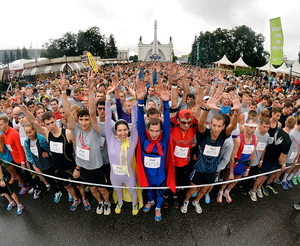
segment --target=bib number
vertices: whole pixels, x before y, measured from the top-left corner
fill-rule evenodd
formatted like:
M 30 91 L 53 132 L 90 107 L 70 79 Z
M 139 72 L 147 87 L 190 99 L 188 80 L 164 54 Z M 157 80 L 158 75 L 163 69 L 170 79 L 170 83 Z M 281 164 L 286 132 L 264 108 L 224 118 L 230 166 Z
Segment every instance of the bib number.
M 38 150 L 36 146 L 31 146 L 30 148 L 30 152 L 37 157 L 38 157 Z
M 205 145 L 203 153 L 203 155 L 213 157 L 217 157 L 219 154 L 221 148 L 220 146 L 214 147 L 216 146 Z
M 266 147 L 266 143 L 258 142 L 256 149 L 258 151 L 264 151 L 265 147 Z
M 188 153 L 189 149 L 188 147 L 181 147 L 177 146 L 175 147 L 174 156 L 175 156 L 179 158 L 187 158 Z
M 82 148 L 78 146 L 76 146 L 76 154 L 78 157 L 79 158 L 86 161 L 90 161 L 90 150 L 87 150 Z
M 145 156 L 144 161 L 144 166 L 148 168 L 159 168 L 161 163 L 161 158 L 159 157 L 149 157 Z
M 26 138 L 20 138 L 21 146 L 24 147 L 25 146 L 25 142 Z
M 254 149 L 254 145 L 244 145 L 244 148 L 242 153 L 245 154 L 252 154 L 252 153 Z
M 59 142 L 56 142 L 50 141 L 50 151 L 55 153 L 62 154 L 63 154 L 63 144 Z
M 122 167 L 122 171 L 121 168 L 119 165 L 113 164 L 112 165 L 113 173 L 117 175 L 121 175 L 122 176 L 127 174 L 126 169 L 126 167 Z
M 290 159 L 295 159 L 298 153 L 299 152 L 292 152 L 289 158 Z

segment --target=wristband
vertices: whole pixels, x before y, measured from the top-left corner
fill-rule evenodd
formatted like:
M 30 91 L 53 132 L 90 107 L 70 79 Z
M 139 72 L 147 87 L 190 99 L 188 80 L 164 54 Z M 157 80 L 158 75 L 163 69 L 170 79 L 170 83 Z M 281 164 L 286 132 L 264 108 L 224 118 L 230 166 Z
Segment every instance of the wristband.
M 260 160 L 260 163 L 264 162 L 262 161 L 264 160 Z
M 136 100 L 138 98 L 134 97 L 130 97 L 131 100 Z
M 175 83 L 170 84 L 173 86 L 171 87 L 176 86 L 177 89 L 177 84 Z
M 77 171 L 80 171 L 80 169 L 76 168 Z
M 200 108 L 205 111 L 209 111 L 211 110 L 206 108 L 200 107 Z
M 245 171 L 248 171 L 249 173 L 250 170 L 250 168 Z
M 66 93 L 66 90 L 60 92 L 63 93 L 61 94 Z
M 178 112 L 178 108 L 173 109 L 173 108 L 168 109 L 170 110 L 170 113 L 174 113 Z
M 138 104 L 139 107 L 144 107 L 144 104 Z
M 177 84 L 176 86 L 172 85 L 173 90 L 174 89 L 177 89 Z
M 23 103 L 19 105 L 22 107 L 24 107 L 26 105 Z
M 111 100 L 111 95 L 109 94 L 106 95 L 106 100 Z

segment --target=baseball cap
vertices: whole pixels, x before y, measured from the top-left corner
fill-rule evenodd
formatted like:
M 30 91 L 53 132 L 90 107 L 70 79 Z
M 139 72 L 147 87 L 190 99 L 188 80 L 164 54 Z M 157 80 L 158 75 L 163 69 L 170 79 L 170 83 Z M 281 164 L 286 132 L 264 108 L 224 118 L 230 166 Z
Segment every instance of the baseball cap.
M 192 118 L 192 112 L 190 110 L 186 109 L 183 109 L 179 111 L 178 117 L 181 118 Z
M 205 96 L 204 95 L 203 100 L 207 100 L 211 97 L 209 96 Z

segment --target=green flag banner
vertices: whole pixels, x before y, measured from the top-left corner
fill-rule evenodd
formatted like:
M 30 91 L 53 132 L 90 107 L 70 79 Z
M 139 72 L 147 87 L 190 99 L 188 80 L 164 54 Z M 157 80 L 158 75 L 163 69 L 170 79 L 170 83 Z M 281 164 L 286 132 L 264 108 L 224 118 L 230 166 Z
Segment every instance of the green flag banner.
M 278 18 L 270 19 L 270 23 L 271 41 L 271 58 L 270 60 L 272 65 L 281 65 L 283 62 L 283 44 L 284 42 L 282 29 L 281 24 L 281 20 L 279 16 Z

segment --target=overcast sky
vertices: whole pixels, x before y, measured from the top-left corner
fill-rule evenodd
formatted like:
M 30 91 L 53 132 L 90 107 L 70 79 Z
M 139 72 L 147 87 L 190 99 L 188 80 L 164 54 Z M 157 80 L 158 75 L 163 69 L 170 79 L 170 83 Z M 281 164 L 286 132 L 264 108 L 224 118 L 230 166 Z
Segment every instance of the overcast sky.
M 299 25 L 300 21 L 300 2 L 296 0 L 256 0 L 252 1 L 230 0 L 216 0 L 212 1 L 206 0 L 154 0 L 150 1 L 132 0 L 111 0 L 107 1 L 97 0 L 54 0 L 48 1 L 26 0 L 17 0 L 13 1 L 1 1 L 1 11 L 0 18 L 1 24 L 0 49 L 20 48 L 24 47 L 29 48 L 31 41 L 33 48 L 40 48 L 49 38 L 60 38 L 65 33 L 70 31 L 76 33 L 80 30 L 85 30 L 93 26 L 99 26 L 101 34 L 108 36 L 112 33 L 116 40 L 118 49 L 130 49 L 130 55 L 137 54 L 137 44 L 141 35 L 144 43 L 151 43 L 153 39 L 153 28 L 155 18 L 158 23 L 158 40 L 162 43 L 168 43 L 171 35 L 174 47 L 175 55 L 179 56 L 189 54 L 194 37 L 202 31 L 214 31 L 217 27 L 230 29 L 236 26 L 247 25 L 257 33 L 261 33 L 266 37 L 265 50 L 270 51 L 270 42 L 269 19 L 281 17 L 282 26 L 284 35 L 284 53 L 288 59 L 296 59 L 299 51 L 300 41 Z

